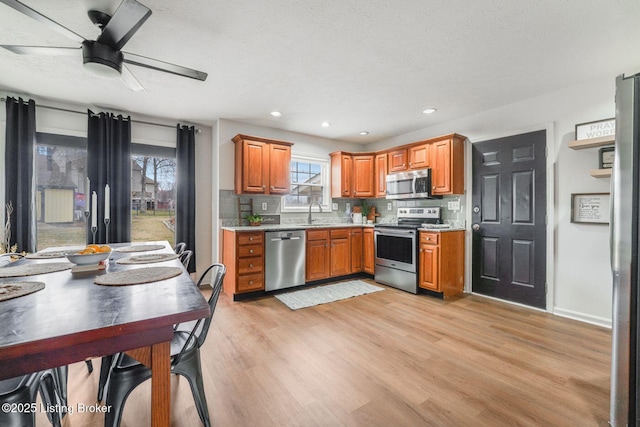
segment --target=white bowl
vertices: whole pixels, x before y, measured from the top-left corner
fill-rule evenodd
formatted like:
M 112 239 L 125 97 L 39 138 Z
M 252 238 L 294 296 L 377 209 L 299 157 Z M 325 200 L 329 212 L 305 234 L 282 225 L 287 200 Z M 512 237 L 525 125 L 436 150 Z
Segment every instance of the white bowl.
M 66 258 L 71 262 L 77 265 L 96 265 L 100 262 L 106 259 L 110 256 L 111 252 L 101 252 L 90 254 L 79 254 L 76 252 L 69 253 L 65 253 Z

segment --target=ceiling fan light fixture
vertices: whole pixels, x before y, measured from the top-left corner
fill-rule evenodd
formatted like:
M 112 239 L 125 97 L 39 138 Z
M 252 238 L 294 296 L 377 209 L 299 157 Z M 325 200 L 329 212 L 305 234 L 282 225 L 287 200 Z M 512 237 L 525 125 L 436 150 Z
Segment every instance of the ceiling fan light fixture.
M 85 40 L 82 44 L 83 60 L 84 68 L 93 74 L 103 78 L 116 78 L 120 77 L 122 71 L 123 55 L 120 51 L 117 51 L 109 46 L 95 41 Z

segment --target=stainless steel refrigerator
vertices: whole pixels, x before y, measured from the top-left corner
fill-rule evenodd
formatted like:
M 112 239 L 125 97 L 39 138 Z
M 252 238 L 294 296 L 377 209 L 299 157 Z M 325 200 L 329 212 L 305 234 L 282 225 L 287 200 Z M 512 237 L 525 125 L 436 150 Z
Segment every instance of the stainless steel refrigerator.
M 632 76 L 619 76 L 616 81 L 616 132 L 614 161 L 611 184 L 611 212 L 610 227 L 611 261 L 613 280 L 612 364 L 611 377 L 610 423 L 611 427 L 639 426 L 638 402 L 640 386 L 638 368 L 640 360 L 638 350 L 638 336 L 640 329 L 638 311 L 640 305 L 638 288 L 639 280 L 639 245 L 640 153 L 640 73 Z

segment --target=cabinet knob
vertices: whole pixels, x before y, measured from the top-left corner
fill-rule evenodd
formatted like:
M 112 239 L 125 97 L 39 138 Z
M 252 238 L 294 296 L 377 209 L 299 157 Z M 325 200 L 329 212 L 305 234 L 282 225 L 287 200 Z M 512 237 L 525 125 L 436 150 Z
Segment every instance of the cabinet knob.
M 249 240 L 252 241 L 253 239 L 253 237 L 249 237 Z
M 427 241 L 431 240 L 430 237 L 426 237 L 425 240 L 427 240 Z
M 275 187 L 273 186 L 270 187 L 271 190 L 275 190 Z
M 249 281 L 249 284 L 252 285 L 253 283 L 253 281 Z
M 249 264 L 249 268 L 253 268 L 253 264 Z
M 251 249 L 250 248 L 249 253 L 254 253 L 254 251 L 255 250 Z

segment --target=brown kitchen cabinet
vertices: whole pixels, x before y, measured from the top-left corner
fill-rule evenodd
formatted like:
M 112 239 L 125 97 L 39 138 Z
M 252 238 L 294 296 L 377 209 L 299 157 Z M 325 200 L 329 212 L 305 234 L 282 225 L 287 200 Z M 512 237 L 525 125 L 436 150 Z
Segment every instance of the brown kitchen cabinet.
M 463 293 L 464 287 L 464 231 L 436 232 L 419 231 L 419 287 L 442 294 L 445 298 Z
M 374 175 L 375 181 L 374 197 L 378 198 L 386 196 L 386 176 L 388 173 L 388 162 L 387 153 L 377 154 L 375 157 L 375 171 Z
M 331 197 L 374 197 L 374 187 L 375 155 L 367 153 L 359 154 L 355 154 L 344 152 L 335 152 L 330 154 L 331 160 Z
M 423 144 L 413 145 L 408 148 L 408 156 L 409 160 L 408 165 L 408 169 L 411 170 L 423 169 L 431 166 L 430 161 L 429 151 L 430 144 L 425 143 Z
M 465 138 L 458 135 L 453 135 L 452 137 L 439 140 L 430 144 L 430 150 L 432 177 L 432 195 L 441 195 L 464 194 L 464 142 Z
M 223 230 L 223 242 L 222 261 L 227 268 L 227 273 L 224 280 L 224 292 L 232 296 L 236 294 L 253 291 L 264 290 L 264 231 L 244 232 L 236 232 L 228 230 Z
M 306 282 L 325 279 L 330 276 L 330 268 L 329 229 L 322 229 L 320 230 L 307 230 L 306 235 L 306 248 L 305 271 L 305 278 Z
M 350 229 L 350 237 L 351 259 L 351 273 L 357 273 L 363 271 L 363 229 L 358 227 Z
M 364 227 L 363 232 L 363 266 L 364 272 L 370 274 L 374 274 L 374 266 L 375 260 L 374 258 L 375 254 L 374 229 L 370 227 Z
M 388 172 L 390 173 L 406 171 L 408 167 L 407 152 L 407 148 L 398 149 L 392 150 L 387 153 L 388 163 Z
M 233 139 L 235 146 L 235 175 L 234 186 L 236 194 L 262 194 L 269 195 L 288 194 L 290 190 L 290 173 L 291 149 L 292 143 L 257 137 L 238 134 Z
M 351 258 L 350 235 L 350 231 L 347 227 L 340 229 L 330 229 L 330 276 L 333 277 L 351 274 Z

